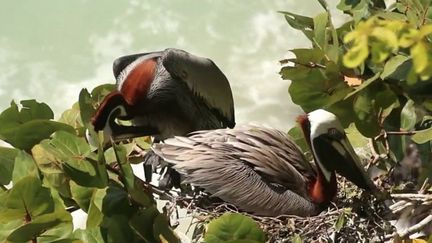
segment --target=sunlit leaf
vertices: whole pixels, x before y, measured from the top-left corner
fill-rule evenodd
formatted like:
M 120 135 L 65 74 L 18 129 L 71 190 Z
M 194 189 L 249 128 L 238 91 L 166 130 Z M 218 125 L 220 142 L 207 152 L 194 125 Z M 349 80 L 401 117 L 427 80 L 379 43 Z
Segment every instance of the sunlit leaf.
M 116 156 L 117 162 L 119 164 L 122 175 L 122 181 L 125 185 L 132 199 L 144 206 L 152 206 L 154 203 L 153 198 L 146 194 L 146 191 L 140 183 L 133 173 L 132 166 L 128 163 L 126 155 L 126 150 L 124 146 L 113 144 L 114 151 Z
M 404 48 L 407 48 L 411 46 L 415 43 L 417 42 L 418 37 L 418 30 L 412 28 L 408 28 L 403 31 L 399 40 L 399 45 Z
M 317 48 L 313 49 L 300 48 L 298 49 L 292 49 L 291 52 L 293 52 L 295 54 L 296 58 L 296 60 L 298 63 L 310 65 L 308 64 L 312 63 L 319 63 L 323 60 L 325 53 L 321 50 Z
M 411 138 L 413 141 L 419 144 L 423 144 L 427 142 L 432 140 L 432 128 L 430 128 L 423 130 L 419 131 L 414 135 Z
M 313 35 L 311 34 L 313 27 L 313 19 L 309 17 L 303 16 L 289 12 L 285 11 L 281 11 L 280 13 L 284 14 L 286 20 L 290 26 L 296 29 L 300 30 L 310 39 L 312 39 Z
M 0 184 L 2 185 L 6 185 L 11 181 L 14 165 L 15 158 L 18 154 L 18 150 L 13 148 L 10 148 L 0 147 Z
M 84 187 L 77 184 L 73 181 L 72 182 L 71 180 L 70 185 L 71 196 L 79 206 L 84 212 L 88 212 L 93 194 L 95 193 L 96 188 L 88 187 Z
M 42 173 L 44 175 L 45 183 L 51 187 L 55 189 L 63 196 L 68 198 L 71 197 L 69 182 L 70 179 L 68 177 L 64 172 L 61 165 L 62 161 L 61 159 L 56 157 L 55 154 L 50 153 L 50 151 L 46 150 L 42 145 L 38 144 L 32 148 L 32 154 L 35 161 L 39 169 Z
M 87 89 L 82 89 L 79 95 L 79 103 L 80 113 L 82 121 L 82 123 L 86 125 L 89 124 L 92 116 L 95 112 L 95 110 L 93 107 L 93 101 L 91 96 Z
M 412 100 L 408 100 L 404 106 L 401 112 L 401 129 L 405 130 L 406 131 L 410 130 L 415 127 L 414 126 L 416 122 L 417 117 L 415 111 L 414 101 Z
M 397 80 L 402 80 L 406 78 L 406 75 L 408 71 L 411 67 L 409 64 L 407 68 L 408 61 L 410 58 L 406 56 L 400 55 L 396 55 L 388 60 L 385 65 L 382 73 L 381 74 L 381 79 L 392 78 L 399 79 Z
M 0 138 L 17 148 L 28 150 L 33 146 L 49 136 L 55 131 L 62 130 L 74 133 L 74 129 L 68 125 L 50 120 L 53 116 L 52 110 L 44 103 L 39 103 L 34 100 L 25 100 L 21 102 L 22 108 L 20 109 L 13 101 L 9 108 L 3 111 L 0 115 L 0 134 Z
M 99 228 L 93 227 L 94 228 L 79 229 L 75 230 L 73 236 L 74 234 L 74 238 L 80 239 L 82 243 L 89 242 L 103 242 L 103 240 L 101 232 Z
M 61 162 L 62 170 L 78 184 L 82 186 L 86 186 L 104 188 L 107 184 L 107 173 L 104 164 L 100 164 L 98 160 L 97 155 L 90 150 L 90 147 L 85 140 L 72 134 L 60 131 L 54 134 L 53 138 L 49 140 L 45 140 L 41 142 L 42 148 L 48 153 L 52 155 L 52 157 L 45 156 L 44 159 L 49 160 L 53 158 Z
M 244 215 L 236 213 L 225 213 L 225 214 L 216 219 L 212 220 L 209 224 L 208 229 L 205 235 L 205 241 L 210 243 L 211 242 L 221 242 L 233 240 L 252 240 L 256 242 L 265 242 L 266 238 L 264 233 L 259 227 L 255 221 L 248 217 Z
M 314 23 L 314 38 L 316 42 L 322 50 L 326 50 L 327 44 L 327 32 L 326 32 L 328 20 L 328 14 L 329 13 L 325 12 L 318 15 L 313 19 Z
M 49 188 L 42 187 L 42 183 L 37 177 L 33 176 L 27 176 L 15 183 L 8 196 L 6 203 L 7 209 L 14 209 L 21 210 L 22 214 L 22 219 L 27 213 L 30 217 L 34 217 L 45 213 L 54 211 L 54 204 L 50 192 Z
M 36 238 L 51 228 L 55 227 L 64 222 L 61 217 L 60 217 L 54 213 L 49 214 L 45 214 L 37 217 L 33 219 L 29 222 L 16 229 L 8 236 L 7 240 L 14 242 L 26 242 Z M 53 238 L 55 237 L 50 237 Z
M 27 153 L 23 151 L 19 151 L 16 156 L 15 159 L 14 168 L 12 176 L 12 180 L 14 184 L 20 181 L 21 179 L 26 177 L 30 175 L 33 176 L 38 177 L 39 175 L 34 161 L 30 154 Z
M 106 194 L 106 189 L 97 189 L 93 191 L 93 192 L 88 211 L 88 216 L 86 224 L 86 227 L 89 228 L 98 227 L 102 221 L 104 216 L 102 212 L 103 206 L 103 201 Z
M 349 68 L 353 68 L 357 67 L 366 60 L 366 59 L 369 55 L 369 52 L 367 44 L 367 39 L 361 39 L 363 40 L 359 40 L 357 44 L 348 50 L 348 51 L 343 57 L 343 62 L 345 66 Z
M 413 58 L 413 62 L 415 71 L 418 73 L 420 73 L 424 71 L 428 64 L 428 51 L 425 43 L 423 42 L 418 42 L 409 50 L 411 50 L 411 54 Z
M 345 224 L 345 213 L 343 210 L 339 215 L 336 221 L 335 226 L 335 231 L 338 232 L 342 229 Z

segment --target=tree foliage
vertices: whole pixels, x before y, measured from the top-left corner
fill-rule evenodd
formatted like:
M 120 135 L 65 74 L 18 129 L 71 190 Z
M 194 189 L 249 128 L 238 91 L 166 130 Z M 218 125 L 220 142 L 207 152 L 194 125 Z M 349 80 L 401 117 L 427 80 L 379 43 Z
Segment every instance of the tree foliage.
M 81 91 L 78 103 L 63 113 L 58 121 L 53 121 L 53 113 L 48 105 L 31 100 L 22 101 L 20 106 L 13 102 L 10 107 L 0 114 L 1 128 L 0 133 L 1 139 L 11 144 L 13 148 L 0 147 L 0 181 L 2 190 L 0 194 L 0 238 L 2 242 L 104 242 L 179 242 L 178 238 L 171 229 L 165 216 L 158 211 L 152 194 L 142 181 L 134 176 L 130 163 L 134 159 L 129 159 L 132 152 L 131 148 L 139 143 L 143 146 L 148 146 L 143 139 L 127 144 L 119 144 L 104 152 L 101 144 L 96 148 L 92 148 L 84 138 L 85 130 L 90 128 L 90 118 L 101 100 L 114 86 L 104 85 L 96 88 L 90 93 L 85 89 Z M 73 231 L 71 211 L 80 209 L 88 214 L 86 229 Z M 99 134 L 93 134 L 97 142 Z
M 335 113 L 342 121 L 345 127 L 350 127 L 351 132 L 358 130 L 362 136 L 372 141 L 374 161 L 388 169 L 405 156 L 405 149 L 408 143 L 414 142 L 418 144 L 425 167 L 431 168 L 431 148 L 432 74 L 432 46 L 431 42 L 432 24 L 430 8 L 430 1 L 412 0 L 397 1 L 386 9 L 384 1 L 369 1 L 365 0 L 353 1 L 341 0 L 337 7 L 352 18 L 339 27 L 335 27 L 332 23 L 331 14 L 325 1 L 319 1 L 325 11 L 312 18 L 283 11 L 289 24 L 294 28 L 302 31 L 312 44 L 311 48 L 296 49 L 291 50 L 296 57 L 284 61 L 287 65 L 282 68 L 281 77 L 292 81 L 289 90 L 293 102 L 301 106 L 306 112 L 319 108 L 325 108 Z M 430 169 L 424 170 L 423 178 L 431 173 Z M 293 129 L 290 134 L 297 134 Z M 354 130 L 352 124 L 356 125 Z
M 158 211 L 152 188 L 133 174 L 131 163 L 141 162 L 134 149 L 149 149 L 149 140 L 142 138 L 115 145 L 105 151 L 102 144 L 102 134 L 89 133 L 98 144 L 95 148 L 85 140 L 85 131 L 93 131 L 90 120 L 104 96 L 113 89 L 115 85 L 102 85 L 89 92 L 85 89 L 80 92 L 78 101 L 55 121 L 53 112 L 47 104 L 25 99 L 18 104 L 12 101 L 9 107 L 0 114 L 0 139 L 9 143 L 12 147 L 0 147 L 0 241 L 8 242 L 179 242 L 178 236 L 170 227 L 166 216 Z M 289 12 L 282 12 L 290 26 L 302 32 L 311 43 L 311 47 L 291 50 L 295 57 L 282 61 L 286 64 L 281 71 L 282 78 L 292 80 L 289 90 L 292 100 L 306 112 L 321 108 L 334 112 L 342 121 L 356 146 L 365 146 L 368 140 L 372 146 L 372 163 L 388 170 L 405 156 L 405 149 L 408 143 L 415 142 L 418 146 L 424 167 L 423 178 L 432 173 L 431 153 L 432 127 L 432 47 L 431 42 L 432 24 L 429 0 L 400 0 L 387 8 L 382 0 L 341 0 L 337 7 L 351 18 L 339 27 L 333 26 L 331 13 L 324 0 L 317 0 L 323 7 L 323 12 L 312 18 Z M 250 218 L 237 214 L 226 214 L 210 223 L 205 238 L 209 242 L 265 242 L 265 235 Z M 79 208 L 87 213 L 86 229 L 73 229 L 71 212 Z M 293 128 L 290 133 L 303 149 L 307 150 L 299 128 Z M 345 224 L 342 217 L 335 226 L 338 230 Z

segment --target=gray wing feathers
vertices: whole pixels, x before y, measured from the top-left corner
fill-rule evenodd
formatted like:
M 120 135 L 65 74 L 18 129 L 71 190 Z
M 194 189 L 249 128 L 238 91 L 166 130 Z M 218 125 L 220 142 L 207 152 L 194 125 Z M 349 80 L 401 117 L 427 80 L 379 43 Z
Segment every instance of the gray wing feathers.
M 186 82 L 188 86 L 193 92 L 201 97 L 208 103 L 209 107 L 219 110 L 224 117 L 227 118 L 230 123 L 234 124 L 234 107 L 232 94 L 229 82 L 222 72 L 210 59 L 196 56 L 182 50 L 174 49 L 166 49 L 162 58 L 164 67 L 172 76 L 180 78 Z
M 264 215 L 274 215 L 287 214 L 308 215 L 317 212 L 315 207 L 306 197 L 305 179 L 290 162 L 303 159 L 301 152 L 285 135 L 272 129 L 252 127 L 248 126 L 234 129 L 223 129 L 195 132 L 189 138 L 179 137 L 166 140 L 164 144 L 153 144 L 153 150 L 167 161 L 174 164 L 174 168 L 186 176 L 186 182 L 204 188 L 213 195 L 238 206 L 244 210 Z M 279 148 L 273 152 L 274 146 L 281 144 L 289 145 L 287 150 Z M 282 191 L 275 190 L 272 186 L 273 182 L 286 188 Z M 268 135 L 263 141 L 259 136 L 264 134 Z M 284 156 L 292 159 L 287 161 L 281 160 Z M 298 164 L 304 171 L 308 169 Z M 286 141 L 274 141 L 276 140 L 288 140 Z

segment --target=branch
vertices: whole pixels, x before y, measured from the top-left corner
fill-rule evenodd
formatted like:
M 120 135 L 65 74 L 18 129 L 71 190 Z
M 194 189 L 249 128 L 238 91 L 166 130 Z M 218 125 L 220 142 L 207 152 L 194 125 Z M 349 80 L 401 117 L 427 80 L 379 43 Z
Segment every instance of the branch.
M 143 185 L 143 187 L 147 189 L 153 193 L 160 196 L 162 198 L 164 197 L 169 199 L 171 201 L 175 201 L 175 197 L 169 193 L 163 190 L 162 190 L 155 186 L 142 180 L 138 177 L 134 175 L 135 180 L 136 180 Z M 107 170 L 121 177 L 122 177 L 120 170 L 107 164 L 106 165 Z M 182 203 L 183 205 L 181 206 L 186 206 L 188 205 Z
M 298 62 L 292 59 L 282 59 L 284 60 L 280 60 L 281 65 L 282 64 L 285 64 L 290 63 L 290 62 L 295 64 L 298 65 L 311 68 L 319 68 L 326 69 L 326 66 L 325 66 L 321 64 L 310 62 L 307 64 Z
M 424 228 L 425 226 L 429 225 L 430 222 L 432 222 L 432 215 L 429 215 L 426 217 L 418 223 L 412 226 L 400 235 L 403 238 L 414 233 L 418 232 Z
M 418 132 L 420 131 L 386 131 L 386 134 L 389 135 L 396 135 L 401 136 L 405 135 L 407 136 L 411 136 L 417 133 Z

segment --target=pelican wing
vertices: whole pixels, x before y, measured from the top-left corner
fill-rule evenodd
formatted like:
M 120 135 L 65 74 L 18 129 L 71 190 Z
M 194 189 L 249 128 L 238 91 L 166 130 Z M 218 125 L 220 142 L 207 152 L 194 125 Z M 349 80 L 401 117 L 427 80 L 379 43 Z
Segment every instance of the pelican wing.
M 233 129 L 222 129 L 210 131 L 202 131 L 193 133 L 190 137 L 177 137 L 167 140 L 163 143 L 153 145 L 153 150 L 167 161 L 173 164 L 175 169 L 186 176 L 186 182 L 203 188 L 212 194 L 247 211 L 263 215 L 276 215 L 285 214 L 308 215 L 316 213 L 317 209 L 309 200 L 307 194 L 308 177 L 313 175 L 314 173 L 309 163 L 305 161 L 302 153 L 292 141 L 282 133 L 272 129 L 257 127 L 242 127 Z
M 174 77 L 184 81 L 193 92 L 204 100 L 210 108 L 215 109 L 226 122 L 228 127 L 234 127 L 235 123 L 233 98 L 229 82 L 226 77 L 213 61 L 207 58 L 199 57 L 178 49 L 166 49 L 163 53 L 162 59 L 165 69 Z

